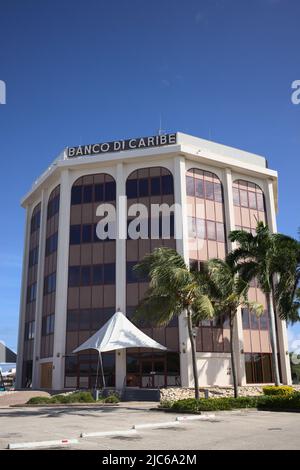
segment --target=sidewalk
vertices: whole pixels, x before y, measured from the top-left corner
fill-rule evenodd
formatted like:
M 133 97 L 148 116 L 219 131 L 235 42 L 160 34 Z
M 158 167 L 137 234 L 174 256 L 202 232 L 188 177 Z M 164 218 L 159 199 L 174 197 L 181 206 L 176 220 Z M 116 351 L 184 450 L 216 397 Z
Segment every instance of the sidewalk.
M 29 390 L 30 391 L 14 391 L 0 392 L 0 408 L 4 407 L 8 407 L 11 405 L 24 404 L 31 398 L 37 396 L 49 396 L 51 395 L 47 392 L 38 390 L 37 391 L 33 391 Z

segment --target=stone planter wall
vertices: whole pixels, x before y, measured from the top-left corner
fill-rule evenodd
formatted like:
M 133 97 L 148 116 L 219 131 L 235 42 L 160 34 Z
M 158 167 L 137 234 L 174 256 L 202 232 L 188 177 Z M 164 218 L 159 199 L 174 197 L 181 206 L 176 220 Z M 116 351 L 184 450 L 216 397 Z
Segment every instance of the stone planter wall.
M 194 398 L 194 388 L 185 388 L 176 387 L 172 388 L 162 388 L 160 391 L 160 397 L 161 401 L 172 401 L 189 398 Z M 200 388 L 200 399 L 205 397 L 204 391 L 208 389 L 209 396 L 210 398 L 227 397 L 235 396 L 234 395 L 233 387 L 214 387 Z M 249 385 L 245 386 L 239 387 L 239 396 L 255 396 L 263 394 L 263 386 Z M 300 385 L 294 385 L 295 390 L 300 391 Z

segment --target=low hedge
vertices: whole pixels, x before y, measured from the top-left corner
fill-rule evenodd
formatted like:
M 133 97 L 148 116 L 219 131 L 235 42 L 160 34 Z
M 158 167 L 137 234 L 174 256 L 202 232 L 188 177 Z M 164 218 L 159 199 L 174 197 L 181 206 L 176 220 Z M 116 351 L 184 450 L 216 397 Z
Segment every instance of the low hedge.
M 209 399 L 202 398 L 198 400 L 194 399 L 185 399 L 179 400 L 171 404 L 171 409 L 179 411 L 183 411 L 182 410 L 191 412 L 192 411 L 197 412 L 204 411 L 227 410 L 238 408 L 255 408 L 257 404 L 257 397 L 240 397 L 236 398 L 226 397 L 222 397 L 220 398 L 207 398 Z
M 66 395 L 60 394 L 49 397 L 39 396 L 30 398 L 27 402 L 27 404 L 37 405 L 40 404 L 59 404 L 82 403 L 96 403 L 90 391 L 80 391 L 78 392 L 74 392 Z M 111 404 L 117 403 L 120 401 L 119 397 L 115 394 L 111 394 L 105 398 L 101 397 L 98 399 L 103 403 L 113 403 Z
M 295 391 L 293 387 L 292 386 L 282 385 L 280 386 L 267 386 L 263 387 L 263 391 L 264 395 L 271 396 L 288 396 L 295 393 Z
M 160 408 L 167 408 L 173 411 L 182 412 L 191 412 L 198 413 L 204 411 L 210 411 L 227 410 L 249 408 L 253 408 L 271 410 L 300 410 L 300 393 L 296 392 L 286 396 L 270 396 L 265 395 L 263 396 L 255 396 L 232 398 L 234 397 L 208 398 L 209 399 L 202 398 L 197 400 L 192 398 L 179 400 L 174 402 L 163 402 L 160 404 Z
M 75 392 L 70 394 L 64 395 L 61 394 L 50 397 L 39 396 L 30 398 L 27 402 L 27 404 L 58 404 L 81 403 L 91 403 L 96 402 L 92 396 L 91 392 Z
M 103 399 L 103 402 L 106 403 L 110 403 L 114 404 L 115 403 L 119 403 L 120 401 L 119 397 L 115 394 L 112 394 Z
M 293 411 L 300 410 L 300 392 L 293 392 L 295 393 L 283 396 L 278 395 L 260 396 L 257 405 L 257 409 L 278 410 L 295 410 Z

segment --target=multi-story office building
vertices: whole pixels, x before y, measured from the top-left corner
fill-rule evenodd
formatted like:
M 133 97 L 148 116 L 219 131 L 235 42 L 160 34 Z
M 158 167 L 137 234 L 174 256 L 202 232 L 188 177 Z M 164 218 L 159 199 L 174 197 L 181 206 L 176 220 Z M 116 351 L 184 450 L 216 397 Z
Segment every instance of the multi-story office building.
M 147 289 L 147 282 L 137 278 L 132 268 L 147 253 L 159 246 L 175 247 L 187 262 L 200 265 L 202 261 L 215 257 L 223 258 L 230 247 L 227 233 L 238 227 L 254 231 L 258 220 L 266 221 L 272 231 L 276 231 L 277 185 L 277 173 L 269 168 L 264 157 L 180 133 L 145 138 L 90 145 L 66 149 L 34 184 L 21 203 L 26 210 L 26 227 L 18 347 L 17 386 L 60 389 L 85 388 L 94 386 L 98 355 L 91 351 L 77 355 L 71 352 L 102 326 L 119 309 L 130 318 Z M 145 323 L 142 330 L 168 348 L 167 352 L 132 349 L 103 353 L 106 384 L 120 388 L 124 385 L 145 387 L 193 385 L 191 354 L 185 318 L 184 314 L 164 328 L 151 328 Z M 234 343 L 238 366 L 238 377 L 240 385 L 272 382 L 272 369 L 269 320 L 266 313 L 259 318 L 242 308 L 237 317 L 237 332 Z M 225 318 L 223 323 L 206 321 L 196 330 L 196 344 L 200 385 L 230 385 L 232 381 L 228 324 Z M 182 236 L 175 236 L 172 226 L 170 237 L 163 238 L 160 230 L 157 237 L 128 237 L 127 227 L 134 215 L 134 206 L 137 202 L 149 209 L 154 204 L 177 204 L 180 208 Z M 105 240 L 99 239 L 96 227 L 101 217 L 97 208 L 105 203 L 116 208 L 116 235 Z M 277 318 L 277 334 L 282 383 L 290 383 L 290 367 L 285 323 Z M 253 282 L 248 297 L 266 305 L 265 296 Z

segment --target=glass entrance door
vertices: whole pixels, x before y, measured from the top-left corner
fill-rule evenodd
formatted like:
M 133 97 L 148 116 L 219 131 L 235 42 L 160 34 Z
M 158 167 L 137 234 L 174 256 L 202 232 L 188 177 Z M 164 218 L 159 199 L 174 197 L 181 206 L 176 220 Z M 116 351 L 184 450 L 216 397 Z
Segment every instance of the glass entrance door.
M 180 386 L 180 373 L 179 354 L 174 352 L 166 353 L 139 353 L 134 351 L 127 353 L 127 376 L 126 385 L 129 387 L 156 388 L 171 386 Z
M 154 360 L 152 359 L 142 359 L 140 363 L 141 387 L 144 388 L 157 388 L 162 387 L 166 385 L 166 363 L 165 359 Z

